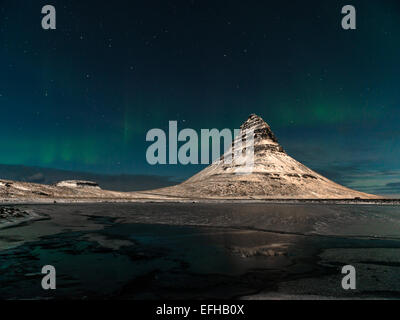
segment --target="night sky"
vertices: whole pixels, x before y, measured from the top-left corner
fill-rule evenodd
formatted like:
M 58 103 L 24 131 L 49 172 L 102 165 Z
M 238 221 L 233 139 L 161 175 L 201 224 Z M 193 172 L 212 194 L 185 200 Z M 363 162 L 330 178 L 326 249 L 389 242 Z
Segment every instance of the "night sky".
M 337 182 L 362 191 L 384 194 L 400 194 L 400 4 L 399 0 L 343 1 L 208 1 L 204 0 L 180 1 L 147 1 L 0 0 L 0 164 L 13 164 L 108 174 L 141 174 L 170 176 L 176 179 L 183 179 L 202 169 L 202 166 L 149 166 L 146 161 L 146 149 L 151 144 L 145 141 L 147 131 L 153 128 L 167 128 L 169 120 L 178 120 L 179 129 L 187 128 L 238 128 L 251 113 L 256 113 L 267 121 L 289 155 Z M 48 3 L 57 8 L 57 30 L 47 32 L 41 28 L 41 8 Z M 341 8 L 348 3 L 357 8 L 357 30 L 344 31 L 341 27 Z

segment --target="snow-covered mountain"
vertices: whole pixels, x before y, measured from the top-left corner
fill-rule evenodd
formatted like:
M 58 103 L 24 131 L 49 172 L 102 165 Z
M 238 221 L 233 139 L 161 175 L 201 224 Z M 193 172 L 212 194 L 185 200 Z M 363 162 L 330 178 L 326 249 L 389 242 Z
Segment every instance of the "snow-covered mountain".
M 158 194 L 197 198 L 234 198 L 241 199 L 245 198 L 254 199 L 352 199 L 356 198 L 371 199 L 380 197 L 349 189 L 326 178 L 310 169 L 289 156 L 280 145 L 270 126 L 261 118 L 253 113 L 241 127 L 242 132 L 246 130 L 254 130 L 254 163 L 251 174 L 237 174 L 248 171 L 245 163 L 238 163 L 235 159 L 229 164 L 225 163 L 223 156 L 205 169 L 180 185 L 161 189 L 156 191 Z M 243 139 L 245 134 L 242 134 L 235 139 Z M 232 154 L 235 150 L 231 149 L 226 152 Z M 242 148 L 247 147 L 244 143 Z
M 154 190 L 139 192 L 121 192 L 102 190 L 95 182 L 75 180 L 62 181 L 56 184 L 51 185 L 5 180 L 0 180 L 0 202 L 44 202 L 61 201 L 65 202 L 86 201 L 190 201 L 194 199 L 215 199 L 219 200 L 240 199 L 244 200 L 259 199 L 377 199 L 381 197 L 352 190 L 331 181 L 308 168 L 289 156 L 280 145 L 267 123 L 256 115 L 251 115 L 241 127 L 242 133 L 237 136 L 232 148 L 225 155 L 238 153 L 246 155 L 249 145 L 235 143 L 245 138 L 245 130 L 254 131 L 254 153 L 252 170 L 249 174 L 248 162 L 242 163 L 234 156 L 232 163 L 226 163 L 223 156 L 208 167 L 180 185 Z

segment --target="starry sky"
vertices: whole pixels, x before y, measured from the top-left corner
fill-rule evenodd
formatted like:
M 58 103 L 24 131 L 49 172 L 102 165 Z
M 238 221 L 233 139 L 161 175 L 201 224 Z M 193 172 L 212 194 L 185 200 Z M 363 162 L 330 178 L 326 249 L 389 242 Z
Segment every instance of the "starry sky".
M 0 164 L 32 166 L 106 174 L 134 174 L 167 176 L 180 181 L 204 168 L 197 165 L 177 165 L 151 166 L 146 162 L 146 149 L 151 144 L 145 141 L 147 131 L 153 128 L 167 128 L 169 120 L 177 120 L 179 128 L 208 129 L 238 128 L 251 113 L 256 113 L 267 121 L 288 154 L 334 181 L 362 191 L 384 194 L 400 194 L 400 61 L 400 4 L 399 0 L 303 1 L 145 0 L 84 1 L 68 0 L 0 0 Z M 41 28 L 41 8 L 48 3 L 57 9 L 57 30 L 46 31 Z M 341 8 L 348 3 L 357 8 L 357 30 L 342 30 L 341 25 Z

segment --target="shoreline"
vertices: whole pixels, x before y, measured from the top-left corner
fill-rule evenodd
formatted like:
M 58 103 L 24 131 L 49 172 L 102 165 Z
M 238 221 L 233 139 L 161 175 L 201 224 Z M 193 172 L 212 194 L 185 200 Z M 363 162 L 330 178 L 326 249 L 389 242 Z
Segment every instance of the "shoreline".
M 127 199 L 89 199 L 66 199 L 61 198 L 59 199 L 0 199 L 0 207 L 19 205 L 46 205 L 69 204 L 101 204 L 144 203 L 173 203 L 177 204 L 181 203 L 185 204 L 189 203 L 198 204 L 263 204 L 315 204 L 338 205 L 400 205 L 400 199 L 210 199 L 185 198 L 169 199 L 151 199 L 147 198 Z

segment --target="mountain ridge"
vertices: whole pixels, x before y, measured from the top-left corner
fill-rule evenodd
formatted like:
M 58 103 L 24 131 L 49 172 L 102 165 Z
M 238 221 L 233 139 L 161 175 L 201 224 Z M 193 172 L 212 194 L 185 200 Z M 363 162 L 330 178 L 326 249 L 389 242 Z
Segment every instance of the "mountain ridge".
M 244 140 L 246 135 L 245 130 L 254 131 L 254 160 L 250 173 L 248 166 L 234 158 L 229 164 L 224 161 L 224 156 L 213 163 L 181 184 L 147 191 L 123 192 L 104 190 L 97 186 L 96 182 L 74 180 L 61 182 L 54 185 L 48 185 L 26 182 L 18 182 L 0 179 L 0 201 L 34 201 L 49 201 L 63 199 L 68 202 L 81 201 L 174 201 L 195 199 L 214 200 L 319 200 L 382 199 L 382 197 L 353 190 L 338 184 L 317 173 L 288 155 L 279 143 L 277 138 L 267 123 L 259 116 L 252 114 L 241 126 L 242 131 L 236 138 L 230 149 L 224 154 L 247 153 L 248 144 L 236 144 L 239 140 Z
M 253 114 L 241 125 L 241 130 L 254 130 L 254 165 L 250 174 L 237 174 L 242 164 L 233 161 L 229 165 L 225 163 L 222 157 L 200 172 L 181 184 L 157 190 L 157 194 L 168 195 L 178 195 L 187 197 L 206 198 L 277 199 L 376 199 L 381 197 L 346 188 L 328 179 L 307 167 L 291 157 L 286 153 L 268 124 L 259 116 Z M 225 154 L 235 152 L 234 144 Z M 242 132 L 235 140 L 245 138 Z

